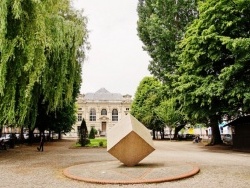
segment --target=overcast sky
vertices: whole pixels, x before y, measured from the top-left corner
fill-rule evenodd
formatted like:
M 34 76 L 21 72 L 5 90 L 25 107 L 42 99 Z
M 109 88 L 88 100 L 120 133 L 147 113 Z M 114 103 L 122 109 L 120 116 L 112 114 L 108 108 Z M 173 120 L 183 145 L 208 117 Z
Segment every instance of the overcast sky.
M 74 6 L 78 9 L 84 9 L 84 14 L 88 19 L 89 40 L 91 47 L 87 54 L 87 58 L 84 63 L 82 76 L 83 80 L 81 91 L 81 93 L 95 92 L 101 88 L 105 88 L 109 91 L 113 93 L 129 94 L 134 96 L 138 85 L 143 78 L 150 75 L 149 71 L 147 69 L 150 59 L 147 53 L 142 50 L 142 43 L 137 35 L 136 27 L 136 23 L 138 19 L 136 8 L 137 8 L 137 0 L 74 0 Z

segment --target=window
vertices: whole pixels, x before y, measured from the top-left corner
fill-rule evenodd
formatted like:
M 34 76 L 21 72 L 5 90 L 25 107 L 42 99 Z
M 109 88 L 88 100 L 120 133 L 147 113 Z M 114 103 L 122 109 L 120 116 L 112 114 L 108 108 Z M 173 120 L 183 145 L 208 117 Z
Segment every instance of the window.
M 82 108 L 78 108 L 78 110 L 82 110 Z
M 90 118 L 89 116 L 90 120 L 91 121 L 96 121 L 96 113 L 95 109 L 92 108 L 90 111 Z
M 78 121 L 82 121 L 82 114 L 79 113 L 78 116 L 77 120 L 78 118 Z
M 127 115 L 129 111 L 129 108 L 126 108 L 125 113 L 125 115 Z
M 107 110 L 106 109 L 102 109 L 101 111 L 101 115 L 107 115 Z
M 80 136 L 80 132 L 81 126 L 77 126 L 77 135 Z
M 118 121 L 118 110 L 117 109 L 113 109 L 112 112 L 112 121 Z

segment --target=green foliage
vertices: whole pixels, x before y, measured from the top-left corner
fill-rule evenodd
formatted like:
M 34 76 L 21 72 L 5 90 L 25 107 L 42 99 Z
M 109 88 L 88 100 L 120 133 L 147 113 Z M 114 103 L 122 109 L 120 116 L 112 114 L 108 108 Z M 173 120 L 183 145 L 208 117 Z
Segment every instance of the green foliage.
M 250 57 L 249 53 L 250 49 L 249 29 L 250 21 L 250 5 L 248 1 L 236 0 L 232 1 L 224 0 L 219 1 L 213 0 L 199 1 L 199 18 L 196 9 L 196 1 L 169 1 L 147 0 L 140 0 L 138 6 L 138 13 L 139 17 L 138 26 L 138 32 L 140 38 L 144 44 L 144 49 L 148 52 L 152 59 L 149 68 L 152 74 L 163 81 L 164 86 L 168 88 L 168 92 L 164 93 L 164 97 L 161 103 L 155 111 L 159 117 L 170 124 L 178 120 L 178 116 L 183 116 L 191 122 L 200 123 L 206 123 L 210 122 L 215 136 L 220 139 L 218 132 L 218 122 L 224 115 L 237 117 L 239 115 L 248 114 L 250 110 L 250 89 L 247 87 L 250 80 Z
M 250 48 L 249 37 L 249 29 L 250 5 L 244 1 L 220 1 L 210 0 L 199 4 L 200 14 L 199 19 L 195 20 L 193 24 L 188 29 L 185 37 L 182 41 L 180 46 L 182 51 L 180 58 L 181 62 L 178 70 L 179 76 L 175 91 L 182 101 L 186 111 L 192 118 L 204 118 L 218 114 L 236 115 L 240 108 L 245 112 L 249 111 L 248 99 L 249 87 L 245 87 L 250 80 L 249 68 L 248 64 L 250 59 L 249 52 Z
M 107 147 L 107 139 L 105 138 L 98 138 L 94 139 L 87 139 L 88 142 L 90 142 L 85 145 L 85 146 L 90 147 Z M 76 146 L 80 146 L 80 143 L 77 143 Z
M 86 131 L 87 133 L 87 128 L 85 119 L 83 118 L 82 122 L 81 123 L 80 129 Z
M 176 99 L 172 99 L 174 98 L 166 100 L 161 101 L 160 105 L 155 109 L 157 115 L 168 127 L 172 127 L 173 128 L 179 123 L 183 121 L 183 115 L 177 105 Z
M 83 119 L 81 123 L 79 135 L 79 143 L 80 143 L 82 147 L 88 144 L 89 144 L 89 140 L 87 138 L 87 133 L 88 133 L 85 119 Z
M 80 139 L 79 138 L 78 145 L 79 143 L 81 147 L 84 147 L 88 145 L 91 145 L 91 143 L 90 139 L 87 138 L 82 140 Z
M 42 102 L 42 97 L 39 101 L 38 106 L 38 114 L 36 118 L 35 127 L 35 128 L 39 128 L 40 132 L 44 132 L 44 130 L 49 130 L 58 133 L 60 137 L 61 132 L 66 133 L 71 131 L 72 130 L 72 126 L 74 125 L 76 121 L 76 117 L 75 113 L 76 113 L 75 103 L 64 104 L 64 106 L 56 111 L 53 111 L 47 112 L 48 102 Z
M 199 18 L 194 21 L 188 28 L 185 37 L 181 42 L 180 47 L 181 53 L 179 57 L 178 79 L 175 84 L 175 93 L 182 104 L 183 109 L 190 119 L 201 122 L 208 119 L 212 128 L 214 143 L 220 142 L 220 137 L 218 127 L 218 121 L 225 115 L 237 117 L 239 114 L 249 113 L 249 101 L 248 99 L 250 90 L 247 86 L 250 80 L 250 69 L 249 65 L 250 59 L 249 52 L 250 48 L 249 31 L 250 5 L 247 1 L 236 0 L 232 1 L 222 0 L 220 1 L 212 0 L 201 1 L 199 5 Z
M 152 77 L 145 77 L 140 83 L 137 89 L 134 100 L 133 101 L 131 109 L 131 114 L 134 116 L 148 128 L 151 129 L 158 129 L 164 127 L 164 125 L 162 121 L 158 118 L 155 111 L 156 107 L 160 104 L 161 100 L 161 92 L 162 86 L 161 84 L 156 78 Z
M 174 74 L 176 70 L 176 64 L 178 56 L 178 50 L 176 47 L 179 41 L 183 38 L 185 31 L 186 26 L 192 22 L 197 16 L 197 9 L 196 0 L 180 0 L 176 1 L 172 0 L 139 0 L 138 7 L 137 9 L 139 18 L 137 25 L 138 34 L 140 38 L 144 45 L 144 50 L 146 50 L 149 54 L 152 59 L 149 66 L 149 70 L 154 76 L 163 81 L 163 80 L 169 84 L 171 84 L 171 78 Z
M 70 8 L 70 0 L 47 0 L 41 1 L 29 0 L 25 1 L 19 0 L 2 0 L 0 4 L 1 9 L 0 14 L 0 120 L 1 124 L 16 124 L 21 125 L 26 124 L 34 126 L 36 121 L 38 107 L 41 95 L 47 105 L 47 111 L 55 111 L 59 108 L 63 108 L 63 106 L 72 104 L 74 92 L 79 91 L 81 80 L 81 64 L 80 60 L 84 59 L 84 50 L 86 43 L 87 34 L 86 25 L 86 19 L 78 12 Z
M 96 130 L 95 131 L 94 127 L 91 127 L 90 134 L 89 135 L 89 139 L 94 139 L 95 138 L 95 134 Z
M 100 148 L 101 146 L 102 148 L 104 144 L 101 140 L 99 143 Z
M 90 143 L 85 146 L 92 147 L 107 147 L 107 139 L 105 138 L 96 138 L 94 139 L 90 139 Z
M 194 19 L 198 17 L 197 4 L 197 0 L 180 0 L 176 1 L 162 0 L 139 0 L 138 9 L 137 9 L 139 18 L 137 25 L 138 34 L 144 45 L 143 47 L 148 53 L 152 59 L 149 66 L 149 71 L 157 78 L 162 81 L 164 89 L 161 91 L 160 100 L 152 112 L 158 117 L 158 122 L 160 121 L 169 126 L 174 127 L 181 123 L 182 125 L 185 120 L 185 116 L 182 111 L 178 98 L 173 91 L 176 79 L 178 79 L 177 71 L 179 58 L 178 57 L 180 52 L 178 46 L 179 42 L 183 39 L 187 26 L 191 24 Z M 147 114 L 147 119 L 151 120 Z

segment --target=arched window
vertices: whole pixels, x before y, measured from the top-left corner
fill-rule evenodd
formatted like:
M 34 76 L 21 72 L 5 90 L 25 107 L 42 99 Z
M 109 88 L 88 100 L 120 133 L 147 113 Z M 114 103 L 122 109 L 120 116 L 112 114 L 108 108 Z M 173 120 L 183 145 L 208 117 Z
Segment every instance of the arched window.
M 91 110 L 90 108 L 90 118 L 89 116 L 90 120 L 91 121 L 96 121 L 96 110 L 92 108 Z
M 107 110 L 106 109 L 102 109 L 101 111 L 101 115 L 107 115 Z
M 113 109 L 112 112 L 112 121 L 118 121 L 118 110 L 117 109 Z

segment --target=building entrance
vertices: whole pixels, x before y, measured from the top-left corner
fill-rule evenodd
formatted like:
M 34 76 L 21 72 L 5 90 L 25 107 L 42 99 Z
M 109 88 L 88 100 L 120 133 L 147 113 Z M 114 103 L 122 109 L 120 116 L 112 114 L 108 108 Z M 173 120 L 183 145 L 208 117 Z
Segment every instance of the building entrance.
M 102 122 L 102 127 L 101 134 L 102 136 L 106 136 L 106 122 Z

